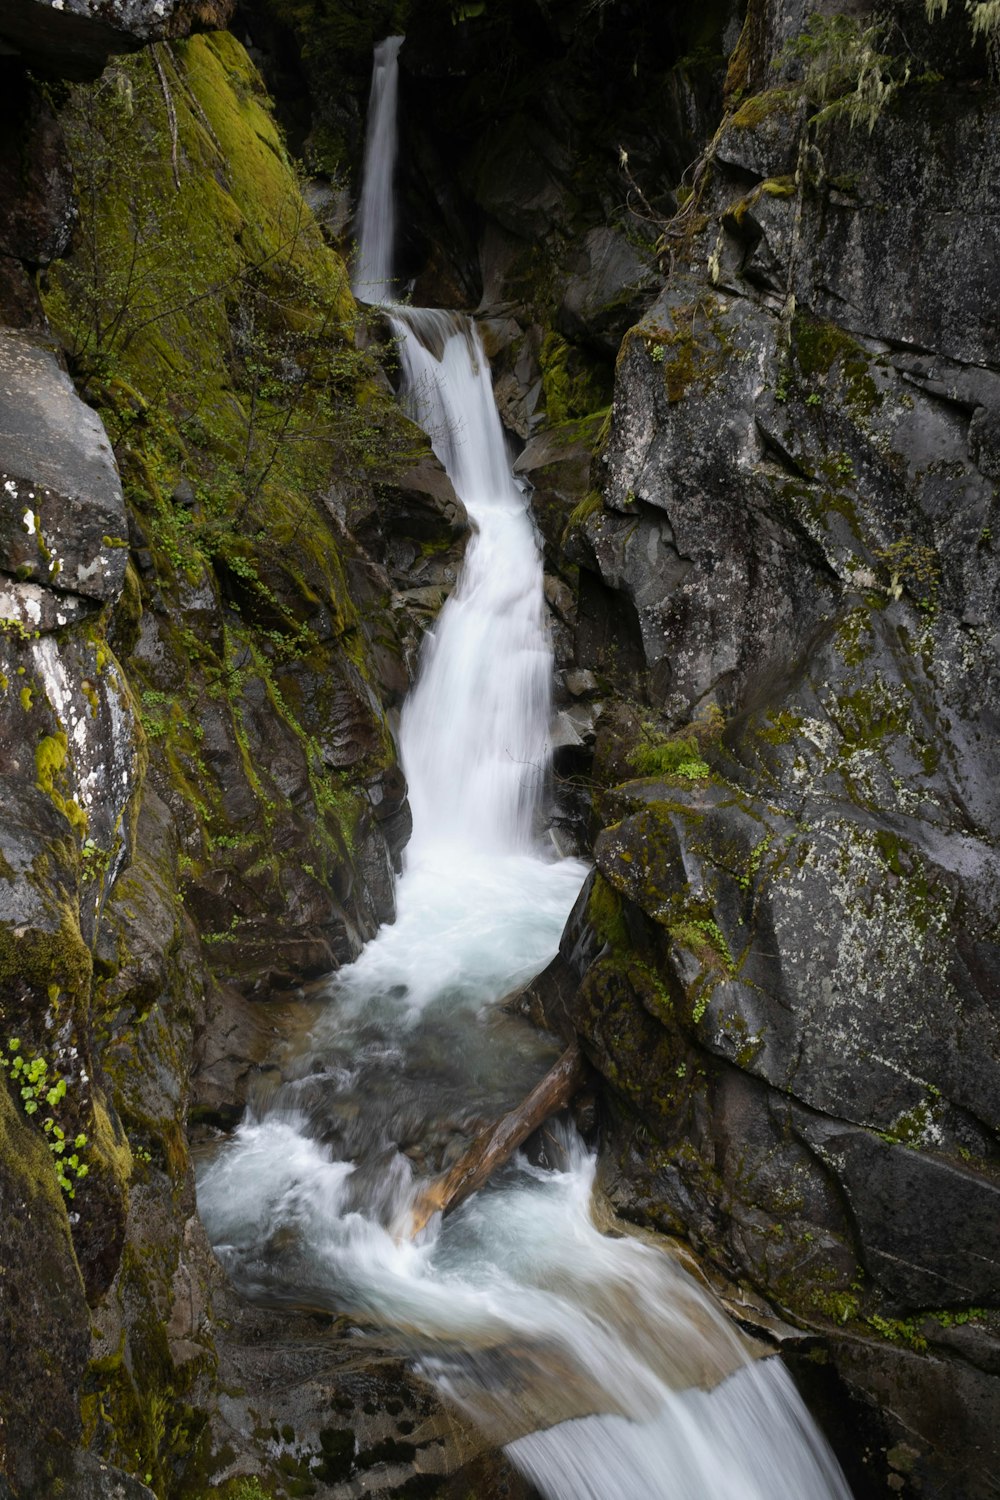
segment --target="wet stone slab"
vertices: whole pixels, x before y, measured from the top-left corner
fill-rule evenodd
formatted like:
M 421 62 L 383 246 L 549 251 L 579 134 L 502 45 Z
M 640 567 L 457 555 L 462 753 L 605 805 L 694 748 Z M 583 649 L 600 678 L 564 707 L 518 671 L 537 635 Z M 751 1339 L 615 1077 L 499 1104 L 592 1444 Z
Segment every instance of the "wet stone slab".
M 0 580 L 4 615 L 28 628 L 45 629 L 66 623 L 79 613 L 81 601 L 112 602 L 121 592 L 127 558 L 127 526 L 121 484 L 111 446 L 99 416 L 79 399 L 69 378 L 49 350 L 10 330 L 0 330 L 0 568 L 8 577 Z

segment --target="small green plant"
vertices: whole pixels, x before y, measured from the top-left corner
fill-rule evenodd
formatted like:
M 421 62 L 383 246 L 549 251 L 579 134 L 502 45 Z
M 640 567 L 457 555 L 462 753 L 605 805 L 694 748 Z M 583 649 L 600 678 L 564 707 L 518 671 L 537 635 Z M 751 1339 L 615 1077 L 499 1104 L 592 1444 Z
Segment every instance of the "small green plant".
M 271 1500 L 271 1493 L 264 1489 L 258 1479 L 254 1476 L 247 1476 L 239 1479 L 235 1484 L 235 1488 L 228 1492 L 228 1500 Z
M 0 617 L 0 632 L 22 644 L 40 638 L 40 630 L 31 631 L 25 628 L 21 622 L 15 619 L 7 617 Z
M 712 917 L 691 915 L 671 924 L 668 930 L 673 941 L 694 953 L 704 967 L 718 971 L 731 978 L 736 972 L 737 966 L 725 937 L 716 921 Z M 693 1019 L 699 1021 L 707 1006 L 710 995 L 706 991 L 694 1006 Z
M 0 1049 L 0 1067 L 18 1093 L 24 1113 L 30 1117 L 37 1113 L 41 1103 L 54 1112 L 43 1120 L 42 1128 L 53 1156 L 57 1179 L 64 1193 L 71 1199 L 75 1196 L 75 1184 L 88 1175 L 89 1167 L 80 1155 L 88 1143 L 85 1133 L 77 1133 L 71 1140 L 57 1120 L 56 1113 L 67 1092 L 67 1085 L 63 1076 L 53 1078 L 46 1060 L 38 1054 L 28 1055 L 23 1051 L 20 1037 L 8 1039 L 5 1049 Z
M 882 1337 L 890 1342 L 906 1344 L 917 1352 L 924 1352 L 927 1348 L 927 1339 L 920 1333 L 915 1319 L 902 1320 L 885 1318 L 877 1314 L 870 1314 L 864 1319 L 865 1323 Z
M 80 852 L 83 869 L 86 875 L 91 878 L 97 878 L 105 874 L 112 860 L 113 854 L 112 849 L 104 849 L 99 846 L 94 839 L 88 836 L 83 841 Z
M 811 1298 L 813 1305 L 830 1319 L 840 1324 L 845 1324 L 857 1318 L 860 1312 L 860 1299 L 855 1295 L 856 1287 L 849 1291 L 815 1291 Z
M 885 567 L 889 575 L 888 593 L 892 599 L 899 599 L 905 590 L 921 609 L 931 611 L 935 607 L 940 579 L 940 568 L 936 550 L 907 535 L 874 554 Z
M 745 890 L 750 888 L 755 879 L 770 848 L 774 838 L 773 832 L 769 832 L 751 849 L 746 868 L 738 877 L 737 883 Z
M 693 781 L 707 780 L 711 775 L 711 768 L 703 758 L 696 740 L 692 737 L 665 738 L 648 726 L 643 726 L 645 738 L 629 751 L 627 760 L 641 776 L 667 776 Z

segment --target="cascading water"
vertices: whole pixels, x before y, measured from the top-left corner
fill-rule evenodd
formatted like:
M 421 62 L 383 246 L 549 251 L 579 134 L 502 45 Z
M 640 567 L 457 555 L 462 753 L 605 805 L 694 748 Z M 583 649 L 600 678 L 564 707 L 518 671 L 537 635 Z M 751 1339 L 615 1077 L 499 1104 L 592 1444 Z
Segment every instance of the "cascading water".
M 530 849 L 547 760 L 552 661 L 544 623 L 541 562 L 523 494 L 513 479 L 484 356 L 475 327 L 468 319 L 437 311 L 409 310 L 392 318 L 400 339 L 407 407 L 428 433 L 476 528 L 467 550 L 459 582 L 425 649 L 421 676 L 402 713 L 401 742 L 414 825 L 410 859 L 419 859 L 430 844 L 459 844 L 478 857 Z
M 712 1300 L 659 1247 L 600 1233 L 592 1219 L 593 1158 L 571 1131 L 555 1144 L 559 1170 L 544 1170 L 519 1156 L 445 1221 L 433 1221 L 417 1243 L 398 1233 L 421 1179 L 453 1161 L 456 1141 L 522 1098 L 553 1057 L 551 1044 L 497 1004 L 551 957 L 585 868 L 545 850 L 536 828 L 546 780 L 551 661 L 543 619 L 541 565 L 526 502 L 511 475 L 483 352 L 469 318 L 391 305 L 385 309 L 399 340 L 407 406 L 428 432 L 476 528 L 458 583 L 424 648 L 419 680 L 404 709 L 400 740 L 414 820 L 393 926 L 384 928 L 352 967 L 334 976 L 307 1045 L 286 1060 L 282 1088 L 257 1104 L 200 1175 L 199 1203 L 205 1223 L 236 1284 L 248 1294 L 350 1311 L 394 1332 L 426 1375 L 500 1444 L 548 1500 L 849 1500 L 849 1492 L 778 1360 L 760 1360 Z M 400 37 L 376 49 L 356 290 L 384 304 L 391 296 L 391 179 L 395 153 L 395 73 Z
M 395 35 L 384 40 L 375 49 L 369 109 L 359 221 L 358 250 L 352 281 L 353 289 L 360 300 L 378 304 L 389 302 L 392 296 L 392 257 L 395 234 L 394 177 L 397 149 L 398 52 L 404 38 Z

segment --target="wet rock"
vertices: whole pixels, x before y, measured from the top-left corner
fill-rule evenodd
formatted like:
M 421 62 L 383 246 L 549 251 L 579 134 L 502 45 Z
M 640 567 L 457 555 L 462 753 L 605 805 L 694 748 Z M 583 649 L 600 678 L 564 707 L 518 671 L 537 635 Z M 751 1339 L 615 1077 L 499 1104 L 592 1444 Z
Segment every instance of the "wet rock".
M 318 1311 L 312 1316 L 290 1309 L 276 1311 L 233 1305 L 219 1343 L 226 1384 L 235 1394 L 223 1397 L 211 1425 L 212 1447 L 217 1457 L 211 1477 L 216 1485 L 249 1467 L 246 1460 L 231 1458 L 245 1448 L 253 1431 L 270 1433 L 263 1473 L 272 1472 L 279 1482 L 308 1483 L 319 1495 L 334 1496 L 349 1482 L 381 1495 L 425 1493 L 458 1499 L 471 1491 L 493 1500 L 528 1500 L 529 1489 L 502 1454 L 490 1448 L 456 1412 L 444 1408 L 433 1389 L 409 1371 L 399 1354 L 367 1337 L 362 1345 L 348 1335 L 351 1324 Z M 320 1372 L 316 1363 L 316 1351 L 322 1350 Z
M 0 311 L 5 326 L 40 333 L 45 331 L 46 321 L 33 280 L 20 261 L 0 257 Z
M 989 330 L 997 322 L 1000 273 L 994 234 L 993 158 L 979 144 L 990 137 L 996 112 L 994 102 L 944 85 L 933 103 L 903 92 L 899 111 L 887 113 L 870 139 L 840 130 L 828 172 L 852 184 L 844 202 L 828 195 L 822 218 L 810 216 L 805 232 L 805 256 L 796 266 L 795 293 L 809 305 L 853 331 L 935 352 L 970 364 L 991 362 L 996 350 Z M 945 239 L 951 275 L 939 275 Z M 887 202 L 897 206 L 892 215 L 885 212 Z
M 590 479 L 592 455 L 602 418 L 596 416 L 566 422 L 547 429 L 530 439 L 514 463 L 514 472 L 525 477 L 531 484 L 531 505 L 545 542 L 546 555 L 551 564 L 560 564 L 563 535 L 573 511 L 584 502 L 591 489 Z
M 89 1322 L 66 1211 L 46 1143 L 19 1112 L 4 1083 L 0 1092 L 0 1267 L 5 1292 L 0 1302 L 0 1420 L 4 1435 L 4 1469 L 18 1496 L 40 1497 L 54 1492 L 65 1475 L 65 1458 L 80 1435 L 79 1396 L 87 1357 Z
M 100 1460 L 94 1455 L 78 1452 L 75 1456 L 72 1480 L 75 1495 L 81 1500 L 154 1500 L 154 1491 L 135 1477 Z
M 353 534 L 364 547 L 369 558 L 375 559 L 384 567 L 392 586 L 420 608 L 420 598 L 413 599 L 415 591 L 440 590 L 434 609 L 438 609 L 456 580 L 469 525 L 466 513 L 442 465 L 434 455 L 426 452 L 411 467 L 380 482 L 367 498 L 354 494 L 345 516 Z
M 501 228 L 528 242 L 570 218 L 569 179 L 572 164 L 566 143 L 555 136 L 546 121 L 533 113 L 526 115 L 513 115 L 497 130 L 481 141 L 473 169 L 476 177 L 469 184 L 474 195 Z
M 906 1497 L 927 1496 L 937 1500 L 958 1493 L 972 1500 L 988 1500 L 999 1456 L 993 1412 L 995 1408 L 995 1377 L 972 1365 L 883 1342 L 863 1341 L 847 1337 L 838 1341 L 829 1354 L 832 1369 L 845 1386 L 862 1431 L 867 1428 L 873 1439 L 861 1447 L 858 1480 L 868 1479 L 871 1494 L 890 1492 Z M 875 1419 L 881 1430 L 871 1431 L 873 1396 L 879 1408 Z
M 599 341 L 612 356 L 617 352 L 623 334 L 637 319 L 644 302 L 649 300 L 659 279 L 648 258 L 639 253 L 621 232 L 608 228 L 596 228 L 585 235 L 575 263 L 570 268 L 556 320 L 560 329 L 570 335 Z
M 973 1171 L 960 1162 L 942 1160 L 933 1153 L 883 1141 L 869 1133 L 824 1120 L 797 1117 L 797 1131 L 834 1173 L 842 1187 L 859 1236 L 862 1258 L 870 1274 L 884 1286 L 895 1307 L 905 1310 L 930 1306 L 995 1304 L 1000 1296 L 1000 1263 L 993 1251 L 991 1228 L 1000 1212 L 1000 1188 L 991 1176 Z
M 72 175 L 60 125 L 51 105 L 40 90 L 6 58 L 0 64 L 4 92 L 0 118 L 0 257 L 26 262 L 33 267 L 46 265 L 67 250 L 75 217 Z
M 746 301 L 702 293 L 696 282 L 678 277 L 627 339 L 621 354 L 611 434 L 603 455 L 605 508 L 591 511 L 573 535 L 571 553 L 633 612 L 639 629 L 650 697 L 682 718 L 711 691 L 722 702 L 738 701 L 781 662 L 794 660 L 820 618 L 834 606 L 840 589 L 798 527 L 783 524 L 774 507 L 774 493 L 754 412 L 761 390 L 776 377 L 775 321 Z M 580 664 L 594 667 L 607 663 L 607 647 L 592 661 L 580 642 Z
M 116 600 L 125 578 L 127 528 L 121 485 L 111 447 L 99 416 L 79 400 L 69 379 L 49 350 L 12 331 L 0 332 L 0 438 L 4 452 L 0 464 L 0 490 L 4 502 L 0 522 L 0 566 L 20 582 L 29 581 L 58 593 L 101 602 Z M 42 605 L 32 594 L 9 594 L 20 611 L 13 616 L 29 629 L 42 626 Z
M 615 1201 L 635 1217 L 678 1233 L 804 1323 L 829 1329 L 831 1360 L 851 1365 L 850 1386 L 879 1437 L 865 1484 L 923 1495 L 988 1492 L 992 1438 L 983 1424 L 993 1366 L 997 1276 L 990 1243 L 1000 1145 L 996 747 L 1000 571 L 993 543 L 997 454 L 993 238 L 982 229 L 997 207 L 972 137 L 997 110 L 993 88 L 967 88 L 968 61 L 943 44 L 952 72 L 930 99 L 913 90 L 867 134 L 836 123 L 803 134 L 803 106 L 769 65 L 804 12 L 752 6 L 735 66 L 754 82 L 713 143 L 713 168 L 691 254 L 622 345 L 598 505 L 575 517 L 565 548 L 580 569 L 576 665 L 645 709 L 608 705 L 596 738 L 595 773 L 619 787 L 598 794 L 597 876 L 587 904 L 579 991 L 552 977 L 553 1005 L 571 1016 L 607 1086 L 607 1176 Z M 942 280 L 938 240 L 947 203 L 959 216 L 953 279 Z M 949 1373 L 968 1395 L 966 1418 L 940 1407 Z M 945 1452 L 938 1436 L 951 1423 L 968 1434 L 968 1453 Z M 926 1308 L 960 1308 L 969 1343 Z M 630 782 L 641 754 L 654 774 Z

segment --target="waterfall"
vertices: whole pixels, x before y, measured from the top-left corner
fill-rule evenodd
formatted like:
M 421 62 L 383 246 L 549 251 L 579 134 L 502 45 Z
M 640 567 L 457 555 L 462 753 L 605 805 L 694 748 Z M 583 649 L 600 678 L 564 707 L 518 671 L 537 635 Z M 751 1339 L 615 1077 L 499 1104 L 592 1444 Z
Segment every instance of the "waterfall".
M 544 626 L 541 561 L 525 498 L 511 474 L 483 351 L 470 318 L 391 305 L 385 309 L 399 340 L 406 405 L 429 435 L 475 527 L 460 578 L 423 648 L 418 680 L 403 710 L 400 747 L 415 821 L 392 925 L 383 928 L 354 965 L 329 978 L 328 997 L 308 1032 L 282 1059 L 283 1085 L 258 1103 L 199 1176 L 199 1208 L 216 1250 L 245 1295 L 351 1312 L 376 1322 L 550 1500 L 851 1500 L 844 1481 L 778 1359 L 763 1359 L 712 1300 L 665 1251 L 632 1238 L 603 1235 L 592 1220 L 595 1158 L 571 1129 L 551 1131 L 555 1169 L 518 1157 L 472 1198 L 413 1243 L 398 1228 L 422 1181 L 441 1167 L 470 1118 L 494 1119 L 524 1095 L 555 1055 L 551 1043 L 498 1004 L 551 958 L 586 869 L 578 860 L 557 860 L 537 834 L 547 766 L 551 659 Z M 395 152 L 395 67 L 400 38 L 376 49 L 356 288 L 385 303 L 392 287 L 391 181 Z
M 392 260 L 395 231 L 394 178 L 397 150 L 398 53 L 404 38 L 395 35 L 379 43 L 375 50 L 368 116 L 370 124 L 366 139 L 362 192 L 357 224 L 358 252 L 352 277 L 352 288 L 360 300 L 377 304 L 392 300 Z
M 461 845 L 477 854 L 529 849 L 547 768 L 552 660 L 544 623 L 541 562 L 524 495 L 513 478 L 486 361 L 475 325 L 463 315 L 410 309 L 393 314 L 404 374 L 403 398 L 411 414 L 426 429 L 474 525 L 458 585 L 442 611 L 424 651 L 420 677 L 403 710 L 400 751 L 408 783 L 414 830 L 409 859 L 420 858 L 431 844 Z

